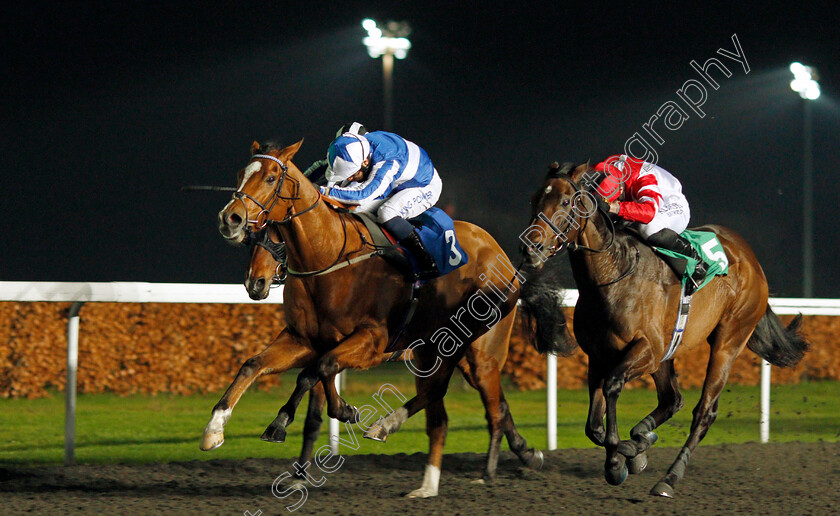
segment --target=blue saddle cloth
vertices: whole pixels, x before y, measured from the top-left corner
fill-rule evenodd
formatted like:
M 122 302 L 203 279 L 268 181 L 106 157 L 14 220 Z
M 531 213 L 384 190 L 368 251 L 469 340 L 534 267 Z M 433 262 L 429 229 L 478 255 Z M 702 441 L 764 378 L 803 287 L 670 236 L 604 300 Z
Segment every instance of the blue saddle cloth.
M 441 209 L 433 207 L 409 221 L 415 226 L 423 244 L 438 266 L 439 276 L 443 276 L 467 263 L 468 259 L 467 254 L 459 244 L 455 233 L 453 220 Z M 419 267 L 412 253 L 404 249 L 412 268 L 415 273 L 419 273 Z

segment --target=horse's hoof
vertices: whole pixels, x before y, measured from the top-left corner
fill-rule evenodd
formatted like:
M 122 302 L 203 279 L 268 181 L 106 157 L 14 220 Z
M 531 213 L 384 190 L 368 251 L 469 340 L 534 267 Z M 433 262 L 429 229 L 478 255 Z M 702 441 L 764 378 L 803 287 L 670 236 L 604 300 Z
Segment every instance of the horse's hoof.
M 429 488 L 421 487 L 411 492 L 406 495 L 407 498 L 427 498 L 437 496 L 438 492 Z
M 381 442 L 385 442 L 388 436 L 388 432 L 382 424 L 380 419 L 380 421 L 371 426 L 368 430 L 366 430 L 363 436 L 365 438 Z
M 486 483 L 484 479 L 483 478 L 479 478 L 479 479 L 472 480 L 470 483 L 474 485 L 483 485 Z
M 626 463 L 623 463 L 620 468 L 613 469 L 605 468 L 605 478 L 607 482 L 611 485 L 616 486 L 622 484 L 626 479 L 628 475 L 628 468 Z
M 645 452 L 642 452 L 632 458 L 630 458 L 627 462 L 628 469 L 630 474 L 638 474 L 642 472 L 646 468 L 648 464 L 648 460 Z
M 650 431 L 644 434 L 644 438 L 648 441 L 651 446 L 656 443 L 658 439 L 658 435 L 654 432 Z
M 205 433 L 203 436 L 202 441 L 199 448 L 203 451 L 209 451 L 217 448 L 224 443 L 224 433 Z
M 529 462 L 528 467 L 537 470 L 541 470 L 544 465 L 544 455 L 541 450 L 535 449 L 532 459 Z
M 664 481 L 660 481 L 651 489 L 650 493 L 651 495 L 669 498 L 674 498 L 674 488 L 665 482 Z
M 284 443 L 286 436 L 286 432 L 285 428 L 281 427 L 274 427 L 273 429 L 271 424 L 264 432 L 261 437 L 261 440 L 268 442 L 279 443 Z

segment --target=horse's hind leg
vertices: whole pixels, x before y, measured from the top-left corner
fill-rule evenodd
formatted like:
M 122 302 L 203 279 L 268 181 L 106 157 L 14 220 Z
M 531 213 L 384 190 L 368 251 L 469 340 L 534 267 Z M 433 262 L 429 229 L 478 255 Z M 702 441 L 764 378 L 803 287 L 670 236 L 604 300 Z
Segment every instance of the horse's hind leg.
M 487 481 L 494 480 L 497 468 L 501 439 L 503 435 L 507 438 L 509 446 L 525 465 L 538 469 L 542 467 L 543 461 L 542 453 L 538 450 L 528 448 L 527 442 L 517 431 L 501 386 L 501 370 L 507 355 L 507 348 L 515 314 L 512 312 L 492 329 L 473 343 L 467 352 L 465 358 L 469 368 L 463 373 L 470 378 L 470 383 L 478 390 L 484 404 L 490 437 L 486 464 L 483 479 Z M 463 360 L 458 367 L 463 367 Z
M 749 336 L 744 337 L 741 331 L 739 322 L 733 317 L 729 322 L 729 328 L 718 327 L 714 337 L 702 393 L 699 401 L 693 412 L 693 417 L 690 432 L 686 442 L 666 474 L 653 488 L 650 493 L 657 496 L 673 497 L 675 486 L 683 477 L 691 455 L 705 435 L 716 418 L 719 398 L 735 359 L 744 347 Z
M 219 401 L 214 407 L 211 419 L 205 429 L 200 448 L 205 451 L 216 448 L 224 443 L 224 426 L 229 419 L 236 404 L 247 389 L 259 376 L 268 373 L 280 373 L 291 368 L 301 367 L 315 359 L 316 353 L 309 347 L 304 339 L 291 333 L 287 327 L 263 352 L 247 360 L 241 367 L 236 377 Z
M 426 432 L 429 438 L 429 454 L 421 487 L 407 494 L 407 498 L 426 498 L 438 495 L 443 453 L 448 427 L 448 418 L 444 404 L 444 400 L 440 399 L 429 404 L 426 408 Z
M 318 438 L 322 421 L 322 413 L 325 402 L 325 395 L 323 387 L 319 383 L 312 388 L 309 392 L 309 400 L 307 414 L 304 425 L 303 444 L 298 464 L 305 464 L 312 461 L 314 445 Z M 305 474 L 300 472 L 296 472 L 297 478 L 304 478 Z
M 279 410 L 278 414 L 262 435 L 261 439 L 268 442 L 284 443 L 286 435 L 286 427 L 293 421 L 298 406 L 307 392 L 314 393 L 316 386 L 323 399 L 324 393 L 323 388 L 317 375 L 313 366 L 309 366 L 299 373 L 296 382 L 295 389 L 286 404 Z M 318 424 L 320 427 L 320 412 L 323 404 L 318 405 Z M 310 409 L 312 404 L 313 398 L 310 396 Z

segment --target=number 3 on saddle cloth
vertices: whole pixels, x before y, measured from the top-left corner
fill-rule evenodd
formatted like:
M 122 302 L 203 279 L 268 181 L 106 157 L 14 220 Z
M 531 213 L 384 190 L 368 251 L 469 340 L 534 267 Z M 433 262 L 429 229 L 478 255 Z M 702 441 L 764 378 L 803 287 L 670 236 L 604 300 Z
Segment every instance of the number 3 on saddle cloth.
M 728 258 L 714 232 L 686 230 L 680 235 L 689 241 L 708 266 L 706 276 L 702 283 L 698 286 L 695 292 L 707 284 L 717 275 L 726 275 L 728 271 Z M 665 260 L 678 275 L 681 279 L 683 290 L 697 264 L 695 259 L 670 250 L 651 246 L 655 251 L 663 256 Z
M 453 220 L 441 209 L 432 207 L 420 215 L 410 220 L 421 240 L 424 246 L 436 263 L 439 272 L 439 276 L 443 276 L 468 263 L 468 256 L 459 244 L 455 233 Z M 420 268 L 412 252 L 403 249 L 414 273 L 418 273 Z
M 443 276 L 468 263 L 468 256 L 458 242 L 452 219 L 442 210 L 435 207 L 431 207 L 420 215 L 408 220 L 414 226 L 424 246 L 436 263 L 438 271 L 438 277 Z M 416 276 L 421 270 L 412 252 L 396 244 L 396 239 L 385 231 L 371 216 L 365 213 L 355 213 L 354 215 L 361 219 L 371 233 L 374 243 L 381 251 L 381 256 L 406 272 L 407 277 Z M 425 283 L 428 280 L 419 280 L 415 286 Z

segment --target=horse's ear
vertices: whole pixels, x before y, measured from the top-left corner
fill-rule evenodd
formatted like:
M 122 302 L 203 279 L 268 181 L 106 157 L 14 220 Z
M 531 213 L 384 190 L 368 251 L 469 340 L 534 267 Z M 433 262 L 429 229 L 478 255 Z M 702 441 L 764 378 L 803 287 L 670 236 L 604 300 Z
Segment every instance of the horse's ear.
M 291 160 L 291 159 L 297 152 L 300 148 L 304 140 L 302 139 L 296 143 L 289 146 L 282 150 L 279 157 L 282 161 L 287 162 Z
M 252 156 L 258 153 L 260 148 L 260 144 L 256 141 L 254 141 L 251 146 L 251 154 Z

